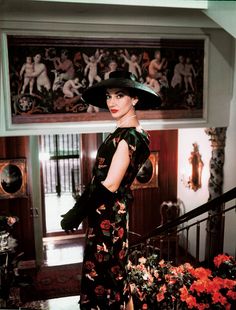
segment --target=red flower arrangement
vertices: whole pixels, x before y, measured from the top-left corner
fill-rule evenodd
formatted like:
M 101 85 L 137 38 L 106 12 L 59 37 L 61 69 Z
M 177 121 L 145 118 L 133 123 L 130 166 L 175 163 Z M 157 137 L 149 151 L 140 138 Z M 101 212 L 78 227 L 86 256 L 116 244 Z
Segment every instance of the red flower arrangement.
M 163 260 L 159 261 L 157 255 L 152 255 L 146 259 L 144 258 L 139 259 L 139 264 L 135 265 L 130 263 L 129 268 L 129 280 L 133 285 L 135 309 L 145 310 L 143 309 L 192 309 L 196 310 L 213 309 L 220 309 L 233 310 L 236 304 L 236 263 L 232 256 L 221 254 L 214 258 L 214 268 L 210 269 L 201 267 L 195 268 L 188 263 L 183 264 L 179 266 L 174 266 L 169 262 Z
M 218 268 L 219 268 L 221 264 L 224 264 L 231 261 L 233 262 L 233 258 L 234 257 L 223 254 L 219 254 L 219 255 L 215 257 L 213 261 L 215 266 Z

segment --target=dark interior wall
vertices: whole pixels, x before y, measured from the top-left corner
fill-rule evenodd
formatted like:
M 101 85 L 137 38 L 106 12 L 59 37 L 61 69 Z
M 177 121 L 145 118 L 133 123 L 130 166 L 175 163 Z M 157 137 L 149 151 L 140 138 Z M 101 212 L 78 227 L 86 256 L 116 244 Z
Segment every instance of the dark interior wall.
M 26 168 L 28 172 L 26 180 L 27 188 L 27 197 L 12 198 L 4 199 L 0 199 L 0 215 L 15 215 L 19 218 L 19 222 L 14 225 L 11 230 L 14 238 L 16 238 L 18 243 L 18 251 L 24 251 L 24 259 L 34 259 L 35 257 L 34 231 L 33 226 L 33 219 L 31 210 L 32 206 L 31 191 L 31 186 L 29 183 L 28 178 L 29 168 L 28 164 L 29 160 L 29 137 L 0 137 L 0 159 L 8 160 L 9 159 L 13 159 L 26 158 Z
M 133 191 L 134 197 L 134 201 L 130 213 L 130 231 L 143 235 L 149 232 L 160 224 L 160 206 L 163 201 L 170 200 L 175 200 L 177 197 L 177 169 L 178 151 L 177 147 L 178 139 L 178 134 L 177 130 L 163 130 L 159 131 L 150 131 L 150 148 L 151 152 L 158 152 L 158 173 L 157 178 L 158 188 L 146 188 L 135 190 Z
M 95 158 L 94 153 L 95 155 L 98 149 L 98 148 L 102 142 L 102 134 L 98 134 L 94 133 L 96 134 L 81 134 L 80 140 L 80 144 L 81 150 L 80 149 L 81 167 L 82 183 L 85 187 L 88 184 L 91 179 L 93 166 L 95 162 Z

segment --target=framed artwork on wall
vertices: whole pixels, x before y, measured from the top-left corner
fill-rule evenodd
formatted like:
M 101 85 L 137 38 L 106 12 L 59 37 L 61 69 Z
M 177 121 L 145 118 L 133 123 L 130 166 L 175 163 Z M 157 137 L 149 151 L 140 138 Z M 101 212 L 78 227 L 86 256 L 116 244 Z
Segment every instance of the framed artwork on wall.
M 95 121 L 111 121 L 110 113 L 105 110 L 99 110 L 90 105 L 83 102 L 81 96 L 86 88 L 108 77 L 110 72 L 114 70 L 125 70 L 133 72 L 136 76 L 137 80 L 150 86 L 160 95 L 161 101 L 160 106 L 147 106 L 136 112 L 140 120 L 177 119 L 200 119 L 204 117 L 204 113 L 206 109 L 205 82 L 206 64 L 206 38 L 197 36 L 189 38 L 178 37 L 170 38 L 135 39 L 121 38 L 88 38 L 80 37 L 76 38 L 23 35 L 6 35 L 7 51 L 7 63 L 9 75 L 9 91 L 10 117 L 12 124 L 47 123 Z
M 158 152 L 151 152 L 150 156 L 149 157 L 140 169 L 131 187 L 132 190 L 143 188 L 157 188 L 158 186 Z
M 27 188 L 26 182 L 27 178 L 26 167 L 26 159 L 0 159 L 0 199 L 4 199 L 21 197 L 25 197 L 27 196 L 27 192 L 26 188 Z

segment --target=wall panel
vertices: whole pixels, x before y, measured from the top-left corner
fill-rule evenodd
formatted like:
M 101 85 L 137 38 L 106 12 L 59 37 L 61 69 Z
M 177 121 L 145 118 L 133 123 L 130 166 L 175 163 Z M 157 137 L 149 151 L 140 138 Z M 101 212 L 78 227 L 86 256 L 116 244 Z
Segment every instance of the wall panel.
M 0 215 L 15 215 L 19 218 L 19 222 L 14 225 L 12 230 L 13 236 L 17 239 L 18 245 L 17 251 L 21 252 L 22 250 L 25 254 L 23 259 L 34 259 L 35 257 L 34 230 L 33 232 L 33 218 L 31 212 L 32 205 L 31 198 L 31 193 L 30 191 L 31 187 L 28 181 L 28 176 L 27 179 L 27 183 L 28 195 L 26 198 L 22 198 L 0 199 Z M 27 160 L 29 157 L 29 137 L 23 137 L 8 137 L 0 138 L 0 159 L 9 159 L 26 158 L 27 171 L 29 169 L 27 164 Z
M 149 131 L 151 140 L 150 147 L 150 151 L 158 151 L 159 155 L 159 162 L 158 166 L 159 170 L 158 177 L 158 188 L 146 188 L 135 190 L 133 191 L 134 197 L 134 202 L 130 212 L 130 231 L 141 234 L 142 235 L 150 231 L 160 224 L 160 206 L 163 201 L 168 200 L 173 200 L 177 198 L 177 134 L 178 134 L 177 130 Z

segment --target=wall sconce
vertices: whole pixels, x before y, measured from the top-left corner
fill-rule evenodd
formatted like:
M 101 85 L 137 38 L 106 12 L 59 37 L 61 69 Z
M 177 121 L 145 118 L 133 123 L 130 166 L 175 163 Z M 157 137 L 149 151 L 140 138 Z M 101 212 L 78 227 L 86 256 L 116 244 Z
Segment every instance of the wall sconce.
M 190 165 L 188 168 L 189 168 L 189 172 L 187 173 L 183 173 L 181 177 L 181 181 L 184 185 L 184 186 L 193 190 L 196 191 L 200 188 L 201 188 L 202 169 L 204 165 L 203 160 L 202 162 L 201 156 L 199 152 L 198 144 L 197 143 L 193 143 L 193 151 L 192 151 L 188 160 Z

